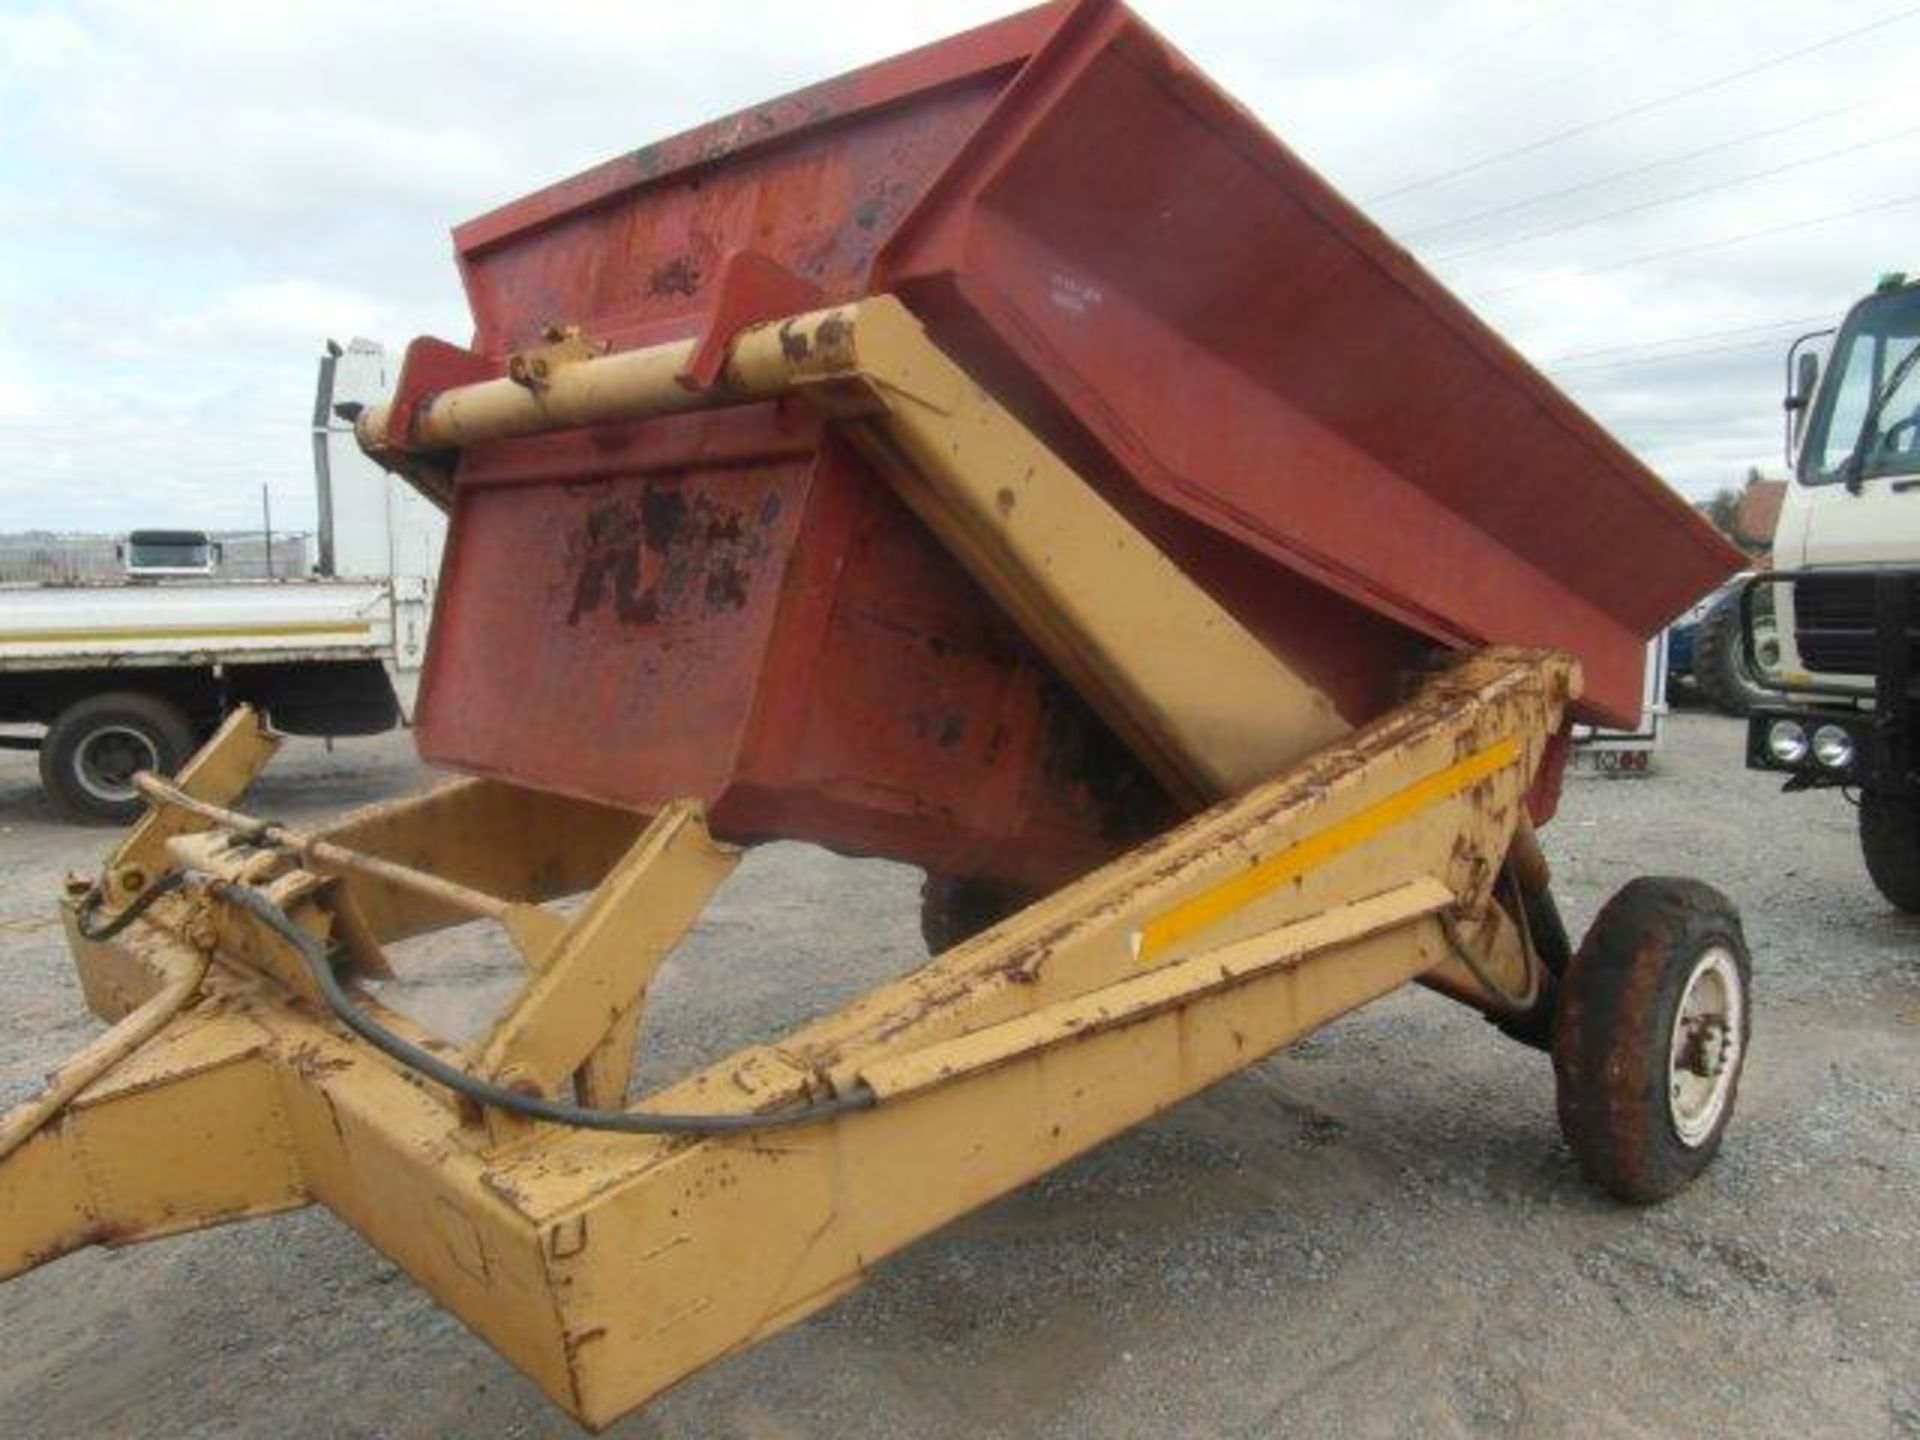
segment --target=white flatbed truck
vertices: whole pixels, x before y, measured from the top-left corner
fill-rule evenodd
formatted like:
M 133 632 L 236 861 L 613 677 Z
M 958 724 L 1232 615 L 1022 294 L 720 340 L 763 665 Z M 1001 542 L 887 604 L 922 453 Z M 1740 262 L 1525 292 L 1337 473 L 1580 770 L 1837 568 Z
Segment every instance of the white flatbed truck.
M 126 545 L 127 574 L 116 584 L 0 586 L 0 747 L 38 750 L 43 786 L 55 807 L 73 818 L 124 823 L 142 808 L 132 778 L 141 769 L 170 774 L 236 704 L 251 703 L 285 733 L 325 736 L 371 735 L 409 722 L 426 641 L 444 524 L 437 508 L 366 460 L 353 438 L 350 417 L 390 389 L 382 348 L 359 339 L 323 357 L 313 419 L 318 519 L 318 561 L 312 574 L 265 580 L 218 579 L 140 563 L 139 546 Z

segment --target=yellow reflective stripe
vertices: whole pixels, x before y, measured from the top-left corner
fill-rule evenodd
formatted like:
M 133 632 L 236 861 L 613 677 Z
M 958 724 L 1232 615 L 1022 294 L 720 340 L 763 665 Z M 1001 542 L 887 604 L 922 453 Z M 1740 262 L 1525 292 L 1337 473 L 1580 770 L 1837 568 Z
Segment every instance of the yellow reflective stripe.
M 1356 814 L 1298 842 L 1235 877 L 1197 895 L 1150 920 L 1138 933 L 1137 954 L 1147 960 L 1217 923 L 1249 903 L 1432 806 L 1455 795 L 1513 763 L 1521 753 L 1520 741 L 1510 736 L 1400 790 Z
M 363 637 L 372 634 L 372 624 L 363 622 L 327 622 L 315 621 L 263 626 L 243 624 L 144 628 L 136 630 L 88 631 L 82 630 L 44 630 L 0 631 L 0 644 L 77 643 L 134 643 L 159 640 L 185 640 L 251 638 L 285 638 L 320 635 Z

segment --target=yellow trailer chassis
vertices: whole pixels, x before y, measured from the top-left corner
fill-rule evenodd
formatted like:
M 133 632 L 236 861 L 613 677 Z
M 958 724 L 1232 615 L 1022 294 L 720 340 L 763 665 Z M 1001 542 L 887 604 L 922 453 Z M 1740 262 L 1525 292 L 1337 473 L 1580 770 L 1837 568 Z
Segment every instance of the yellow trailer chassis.
M 1529 908 L 1551 903 L 1523 803 L 1580 683 L 1574 662 L 1554 653 L 1489 648 L 1432 671 L 1397 709 L 1355 731 L 931 344 L 899 305 L 881 298 L 744 332 L 714 391 L 679 387 L 677 346 L 608 357 L 575 337 L 516 360 L 516 379 L 444 393 L 397 437 L 382 414 L 362 417 L 364 443 L 433 488 L 432 454 L 476 439 L 790 394 L 819 407 L 845 431 L 1054 663 L 1175 792 L 1212 808 L 845 1008 L 638 1099 L 627 1093 L 649 980 L 736 862 L 687 801 L 647 818 L 487 780 L 459 780 L 301 834 L 233 809 L 278 742 L 252 714 L 238 713 L 173 783 L 142 777 L 151 812 L 62 907 L 88 1005 L 115 1026 L 0 1125 L 0 1277 L 92 1244 L 116 1245 L 318 1202 L 331 1208 L 585 1424 L 603 1426 L 701 1366 L 829 1304 L 889 1253 L 1367 1002 L 1418 980 L 1553 1041 L 1563 1120 L 1590 1173 L 1630 1198 L 1653 1198 L 1705 1165 L 1731 1104 L 1746 1035 L 1744 988 L 1715 1006 L 1690 977 L 1644 1027 L 1633 996 L 1724 953 L 1744 984 L 1738 921 L 1700 896 L 1606 914 L 1571 966 L 1534 943 Z M 476 919 L 500 925 L 525 965 L 525 981 L 476 1045 L 458 1048 L 381 1007 L 356 981 L 389 972 L 398 941 Z M 1647 1125 L 1702 1114 L 1712 1133 L 1675 1151 Z

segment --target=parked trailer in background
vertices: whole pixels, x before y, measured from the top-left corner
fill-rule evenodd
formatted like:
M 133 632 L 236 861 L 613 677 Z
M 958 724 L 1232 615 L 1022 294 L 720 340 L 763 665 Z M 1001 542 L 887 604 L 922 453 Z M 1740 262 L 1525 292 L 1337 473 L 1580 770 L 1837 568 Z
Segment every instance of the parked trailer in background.
M 66 1252 L 319 1201 L 335 1210 L 588 1426 L 604 1426 L 692 1372 L 835 1302 L 887 1255 L 1370 1000 L 1418 980 L 1551 1053 L 1562 1128 L 1589 1177 L 1635 1203 L 1667 1197 L 1706 1169 L 1731 1115 L 1748 1034 L 1746 948 L 1731 904 L 1697 881 L 1639 879 L 1610 900 L 1576 951 L 1563 930 L 1533 826 L 1552 817 L 1573 719 L 1628 723 L 1641 706 L 1646 640 L 1739 560 L 1678 498 L 1121 4 L 1084 0 L 1023 13 L 635 152 L 461 228 L 455 240 L 477 331 L 472 347 L 416 340 L 390 402 L 360 416 L 362 443 L 452 509 L 447 559 L 418 711 L 421 753 L 466 777 L 299 834 L 237 808 L 274 738 L 238 715 L 174 783 L 142 782 L 154 809 L 64 912 L 90 999 L 120 1025 L 0 1128 L 0 1275 Z M 957 941 L 918 971 L 635 1101 L 629 1091 L 649 981 L 749 845 L 779 836 L 923 866 Z M 527 978 L 472 1048 L 440 1042 L 366 993 L 405 938 L 477 920 L 500 926 Z M 738 958 L 779 966 L 778 939 Z
M 1626 726 L 1576 724 L 1572 731 L 1574 764 L 1599 774 L 1616 777 L 1641 777 L 1653 771 L 1669 706 L 1668 685 L 1670 668 L 1668 632 L 1664 630 L 1649 643 L 1641 709 L 1636 722 Z
M 284 733 L 326 736 L 370 735 L 411 720 L 445 522 L 433 505 L 368 461 L 354 442 L 349 416 L 384 397 L 391 385 L 381 347 L 357 340 L 344 349 L 333 346 L 321 362 L 314 421 L 319 551 L 314 571 L 255 581 L 215 578 L 220 546 L 202 531 L 134 530 L 118 544 L 123 576 L 114 584 L 0 586 L 0 723 L 16 727 L 0 736 L 0 746 L 38 750 L 44 790 L 60 810 L 77 819 L 128 822 L 142 809 L 132 778 L 141 769 L 170 775 L 236 706 L 252 705 Z

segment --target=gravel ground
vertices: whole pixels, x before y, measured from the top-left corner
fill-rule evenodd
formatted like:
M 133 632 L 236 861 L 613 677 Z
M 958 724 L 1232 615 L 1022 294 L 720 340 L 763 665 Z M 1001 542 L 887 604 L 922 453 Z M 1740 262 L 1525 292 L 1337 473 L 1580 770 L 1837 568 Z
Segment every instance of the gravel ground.
M 1920 1436 L 1920 924 L 1893 914 L 1869 888 L 1853 845 L 1852 812 L 1839 795 L 1779 797 L 1774 782 L 1742 771 L 1737 723 L 1682 713 L 1650 780 L 1576 779 L 1547 841 L 1571 923 L 1581 927 L 1608 893 L 1636 873 L 1698 873 L 1742 905 L 1755 958 L 1756 1033 L 1740 1110 L 1719 1163 L 1693 1191 L 1658 1209 L 1629 1212 L 1590 1193 L 1558 1139 L 1547 1063 L 1436 996 L 1410 991 L 1362 1012 L 883 1264 L 860 1293 L 769 1343 L 714 1366 L 610 1432 L 620 1437 L 1179 1436 Z M 326 1213 L 309 1212 L 119 1252 L 87 1251 L 0 1287 L 0 1436 L 567 1436 L 580 1434 L 515 1373 Z M 655 1079 L 787 1025 L 919 961 L 914 872 L 775 845 L 754 853 L 662 980 L 649 1043 Z M 0 1017 L 0 1100 L 25 1093 L 39 1072 L 92 1033 L 48 908 L 60 874 L 96 863 L 107 837 L 52 820 L 26 757 L 0 754 L 0 941 L 8 979 Z M 256 792 L 256 809 L 297 821 L 416 785 L 424 774 L 400 740 L 294 748 Z M 469 1034 L 507 983 L 497 946 L 418 945 L 395 1003 Z

